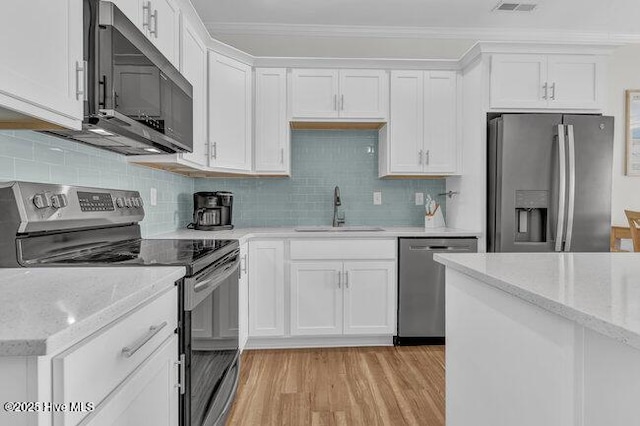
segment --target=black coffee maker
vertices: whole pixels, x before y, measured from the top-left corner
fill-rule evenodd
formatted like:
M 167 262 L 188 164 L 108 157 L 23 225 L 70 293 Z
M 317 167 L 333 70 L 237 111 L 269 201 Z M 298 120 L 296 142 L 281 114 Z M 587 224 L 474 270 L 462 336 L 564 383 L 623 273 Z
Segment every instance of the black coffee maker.
M 194 207 L 193 222 L 188 227 L 198 230 L 208 230 L 212 231 L 219 230 L 228 230 L 233 228 L 232 221 L 233 193 L 221 191 L 215 192 L 198 192 L 193 194 L 193 201 Z

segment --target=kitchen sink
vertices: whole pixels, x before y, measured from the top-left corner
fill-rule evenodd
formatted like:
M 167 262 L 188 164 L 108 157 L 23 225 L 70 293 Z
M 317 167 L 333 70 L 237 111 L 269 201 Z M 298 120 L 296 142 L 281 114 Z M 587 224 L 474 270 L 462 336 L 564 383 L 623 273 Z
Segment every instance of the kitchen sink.
M 299 227 L 295 228 L 295 232 L 375 232 L 384 231 L 384 229 L 379 227 L 367 226 L 344 226 L 340 227 L 324 226 L 307 226 L 303 227 Z

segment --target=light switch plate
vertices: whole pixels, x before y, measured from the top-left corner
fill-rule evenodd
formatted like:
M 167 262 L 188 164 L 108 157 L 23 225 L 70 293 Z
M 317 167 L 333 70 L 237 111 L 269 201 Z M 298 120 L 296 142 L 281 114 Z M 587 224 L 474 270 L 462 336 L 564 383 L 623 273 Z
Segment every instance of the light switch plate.
M 151 188 L 150 191 L 150 205 L 152 206 L 156 206 L 157 204 L 157 189 L 155 188 Z
M 424 205 L 424 193 L 418 192 L 416 192 L 415 195 L 415 205 Z
M 374 192 L 373 193 L 373 204 L 376 205 L 381 205 L 382 203 L 382 193 L 378 191 Z

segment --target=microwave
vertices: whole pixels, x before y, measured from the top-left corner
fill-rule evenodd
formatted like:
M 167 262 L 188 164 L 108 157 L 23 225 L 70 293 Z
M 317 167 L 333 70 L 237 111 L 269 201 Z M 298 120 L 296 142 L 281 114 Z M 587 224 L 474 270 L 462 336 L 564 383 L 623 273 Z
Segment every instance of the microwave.
M 86 72 L 83 130 L 54 130 L 47 133 L 68 138 L 127 155 L 193 152 L 193 105 L 191 84 L 136 26 L 112 2 L 97 0 L 84 0 L 84 56 Z

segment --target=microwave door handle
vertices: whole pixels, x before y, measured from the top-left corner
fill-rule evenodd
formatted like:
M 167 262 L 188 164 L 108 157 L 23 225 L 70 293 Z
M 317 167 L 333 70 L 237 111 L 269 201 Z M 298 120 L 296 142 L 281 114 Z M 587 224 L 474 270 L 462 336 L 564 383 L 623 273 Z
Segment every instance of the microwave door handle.
M 573 125 L 567 125 L 568 145 L 568 195 L 567 218 L 567 226 L 564 251 L 569 252 L 571 248 L 573 228 L 575 212 L 575 197 L 576 175 L 575 148 L 574 128 Z
M 566 197 L 566 188 L 567 184 L 566 179 L 566 158 L 565 135 L 564 125 L 560 124 L 558 127 L 557 144 L 558 148 L 559 176 L 558 199 L 558 214 L 556 227 L 555 244 L 555 251 L 559 252 L 563 251 L 564 226 L 566 209 L 565 201 Z

